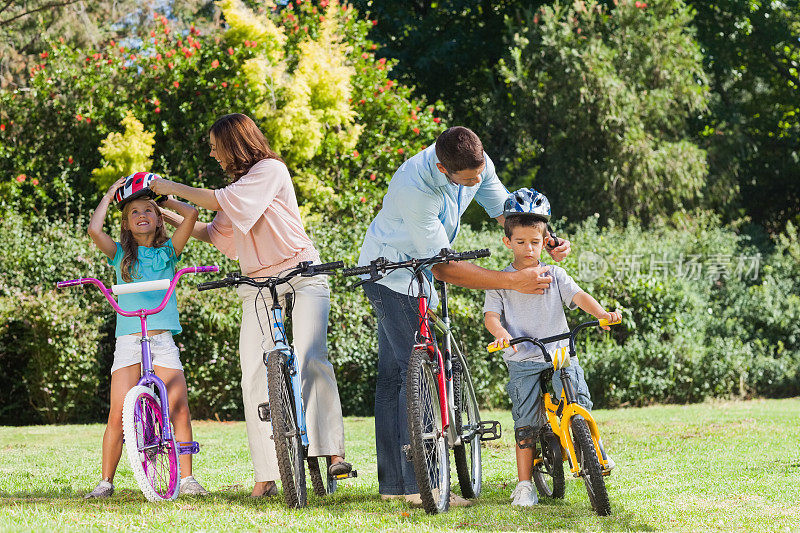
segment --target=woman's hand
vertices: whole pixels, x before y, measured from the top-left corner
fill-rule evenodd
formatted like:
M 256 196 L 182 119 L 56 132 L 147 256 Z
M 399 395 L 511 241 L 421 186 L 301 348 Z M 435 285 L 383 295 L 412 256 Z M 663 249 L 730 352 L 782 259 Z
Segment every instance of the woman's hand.
M 164 178 L 159 178 L 150 182 L 149 187 L 150 190 L 157 195 L 169 195 L 175 193 L 170 186 L 173 182 Z

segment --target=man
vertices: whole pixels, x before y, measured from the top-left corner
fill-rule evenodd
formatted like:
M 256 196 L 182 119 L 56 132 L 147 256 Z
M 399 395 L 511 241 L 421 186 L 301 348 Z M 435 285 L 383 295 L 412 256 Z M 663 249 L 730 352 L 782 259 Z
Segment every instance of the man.
M 509 193 L 497 177 L 493 164 L 475 133 L 464 127 L 451 127 L 438 137 L 435 144 L 407 160 L 393 176 L 381 210 L 369 226 L 361 250 L 359 265 L 365 265 L 380 256 L 395 261 L 434 256 L 443 248 L 450 248 L 458 233 L 461 217 L 473 198 L 485 209 L 488 215 L 503 224 L 502 208 Z M 418 325 L 417 299 L 409 296 L 412 274 L 405 270 L 396 270 L 378 281 L 364 284 L 364 290 L 376 313 L 379 347 L 375 410 L 376 448 L 380 494 L 385 499 L 404 496 L 410 503 L 419 503 L 420 499 L 412 464 L 407 461 L 403 446 L 409 443 L 406 400 L 406 372 Z M 511 289 L 526 293 L 542 293 L 552 280 L 546 275 L 547 267 L 536 267 L 513 272 L 493 271 L 464 261 L 434 265 L 426 276 L 471 289 Z M 563 241 L 549 253 L 558 262 L 570 252 L 570 242 Z M 468 501 L 451 494 L 451 505 L 469 505 Z M 437 307 L 438 295 L 429 293 L 431 309 Z

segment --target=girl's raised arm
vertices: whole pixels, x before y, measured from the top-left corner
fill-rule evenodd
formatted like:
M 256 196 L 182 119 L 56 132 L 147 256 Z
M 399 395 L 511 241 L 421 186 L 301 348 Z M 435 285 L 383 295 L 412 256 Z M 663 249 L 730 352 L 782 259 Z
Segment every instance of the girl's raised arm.
M 172 209 L 184 218 L 177 227 L 172 236 L 172 243 L 176 255 L 179 255 L 187 242 L 192 235 L 198 216 L 198 210 L 190 205 L 171 198 L 170 198 L 160 204 L 165 208 Z
M 116 243 L 103 229 L 103 225 L 106 217 L 109 205 L 113 198 L 114 194 L 119 187 L 123 186 L 126 178 L 122 177 L 113 184 L 111 186 L 102 198 L 98 206 L 91 217 L 88 228 L 88 234 L 100 250 L 112 260 L 116 254 Z

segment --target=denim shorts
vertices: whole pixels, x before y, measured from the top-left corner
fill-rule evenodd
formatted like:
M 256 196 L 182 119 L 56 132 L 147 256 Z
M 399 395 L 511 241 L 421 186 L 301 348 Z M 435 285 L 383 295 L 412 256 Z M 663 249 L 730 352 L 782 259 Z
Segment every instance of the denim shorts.
M 179 350 L 174 341 L 172 333 L 168 331 L 150 337 L 150 350 L 154 366 L 178 370 L 183 370 L 179 355 Z M 111 373 L 118 369 L 138 364 L 142 362 L 141 337 L 136 335 L 125 335 L 117 337 Z
M 541 400 L 541 373 L 552 367 L 549 363 L 534 361 L 508 361 L 509 375 L 509 381 L 507 385 L 507 391 L 512 404 L 512 415 L 515 425 L 515 429 L 527 426 L 539 427 L 545 423 L 546 417 Z M 593 408 L 583 370 L 574 356 L 570 361 L 570 366 L 566 367 L 576 393 L 577 403 L 588 410 Z M 555 395 L 552 401 L 558 401 L 561 395 L 562 385 L 560 377 L 560 370 L 553 373 L 552 384 Z

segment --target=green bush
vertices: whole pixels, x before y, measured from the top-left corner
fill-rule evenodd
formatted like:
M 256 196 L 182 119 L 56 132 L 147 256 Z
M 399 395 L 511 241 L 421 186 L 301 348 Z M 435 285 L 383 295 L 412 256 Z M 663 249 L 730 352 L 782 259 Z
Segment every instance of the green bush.
M 713 397 L 797 395 L 800 391 L 800 297 L 800 244 L 791 231 L 777 240 L 772 248 L 762 247 L 763 260 L 755 280 L 712 274 L 709 257 L 749 257 L 759 252 L 750 236 L 717 226 L 714 219 L 681 220 L 672 229 L 645 230 L 635 225 L 600 228 L 593 217 L 564 233 L 573 243 L 573 252 L 562 264 L 579 284 L 609 309 L 623 309 L 624 323 L 608 332 L 585 331 L 577 345 L 596 406 L 640 405 L 655 402 L 693 402 Z M 114 316 L 95 288 L 54 290 L 58 280 L 92 276 L 108 282 L 113 274 L 105 259 L 85 235 L 85 229 L 62 222 L 26 224 L 20 215 L 8 214 L 0 223 L 0 282 L 0 365 L 6 370 L 0 377 L 0 423 L 65 422 L 103 419 L 107 413 L 108 377 L 113 351 Z M 242 413 L 238 351 L 240 304 L 234 290 L 196 292 L 201 275 L 189 277 L 177 290 L 184 333 L 177 337 L 190 391 L 190 406 L 196 418 L 241 419 Z M 330 357 L 336 371 L 345 414 L 366 415 L 372 412 L 377 348 L 373 313 L 361 289 L 353 289 L 354 279 L 333 275 L 328 341 Z M 490 339 L 482 323 L 483 292 L 455 287 L 450 290 L 453 321 L 469 360 L 481 404 L 486 407 L 508 407 L 505 388 L 507 372 L 501 358 L 484 351 Z M 325 261 L 342 260 L 349 265 L 356 264 L 364 229 L 345 225 L 318 224 L 309 229 Z M 478 262 L 484 267 L 498 269 L 510 262 L 510 253 L 500 242 L 502 231 L 494 222 L 480 231 L 464 227 L 454 246 L 459 250 L 489 248 L 493 255 Z M 184 265 L 219 264 L 223 273 L 238 268 L 208 244 L 191 241 L 184 253 Z M 704 269 L 697 280 L 668 271 L 650 270 L 650 260 L 699 256 Z M 571 326 L 590 318 L 582 310 L 567 312 Z M 630 266 L 632 256 L 642 265 L 638 272 Z M 602 257 L 600 268 L 586 257 Z

